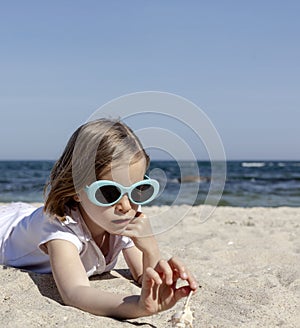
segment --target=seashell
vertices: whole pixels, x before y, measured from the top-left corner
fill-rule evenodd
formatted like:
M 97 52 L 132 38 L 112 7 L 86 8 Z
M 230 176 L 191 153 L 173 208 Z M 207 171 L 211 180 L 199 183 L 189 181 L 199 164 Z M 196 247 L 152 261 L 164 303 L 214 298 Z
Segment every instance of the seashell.
M 182 309 L 174 313 L 170 320 L 172 324 L 172 327 L 181 328 L 193 328 L 192 321 L 193 323 L 193 314 L 189 306 L 189 303 L 193 292 L 192 290 L 189 294 L 187 299 Z

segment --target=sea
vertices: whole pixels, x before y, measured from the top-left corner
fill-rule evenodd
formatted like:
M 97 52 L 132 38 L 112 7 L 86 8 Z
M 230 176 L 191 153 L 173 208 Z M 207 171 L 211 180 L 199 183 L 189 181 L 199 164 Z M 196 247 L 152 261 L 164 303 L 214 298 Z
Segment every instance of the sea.
M 278 207 L 283 206 L 300 207 L 300 161 L 226 161 L 226 177 L 224 186 L 220 186 L 218 206 L 255 207 Z M 186 204 L 191 205 L 210 204 L 210 200 L 207 196 L 211 187 L 212 179 L 211 175 L 212 167 L 210 161 L 200 161 L 196 162 L 198 174 L 195 174 L 195 162 L 186 161 L 179 163 L 175 161 L 152 161 L 149 170 L 150 176 L 158 179 L 161 185 L 161 190 L 157 198 L 149 205 L 159 205 Z M 20 201 L 25 202 L 43 202 L 43 189 L 55 161 L 0 161 L 0 202 L 4 203 Z M 216 200 L 211 200 L 212 205 Z M 184 166 L 184 174 L 182 169 Z

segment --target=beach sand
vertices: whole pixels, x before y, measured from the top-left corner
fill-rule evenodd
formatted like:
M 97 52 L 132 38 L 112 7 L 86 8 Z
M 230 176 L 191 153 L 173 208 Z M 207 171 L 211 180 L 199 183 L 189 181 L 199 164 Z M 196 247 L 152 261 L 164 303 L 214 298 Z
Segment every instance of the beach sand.
M 164 257 L 175 255 L 182 258 L 196 276 L 201 287 L 192 298 L 190 305 L 195 314 L 194 327 L 300 327 L 300 208 L 248 208 L 218 207 L 204 223 L 199 222 L 199 214 L 204 206 L 194 207 L 180 206 L 175 208 L 161 207 L 150 207 L 143 209 L 147 215 L 163 213 L 161 220 L 171 221 L 176 211 L 189 210 L 184 219 L 171 229 L 157 236 Z M 172 309 L 154 316 L 124 321 L 120 321 L 109 318 L 98 317 L 74 308 L 63 306 L 51 275 L 41 275 L 25 272 L 14 268 L 0 267 L 0 317 L 1 327 L 114 327 L 171 327 L 169 319 L 182 302 Z M 133 284 L 123 259 L 120 255 L 117 268 L 109 273 L 93 278 L 91 284 L 100 289 L 117 293 L 139 293 L 139 288 Z

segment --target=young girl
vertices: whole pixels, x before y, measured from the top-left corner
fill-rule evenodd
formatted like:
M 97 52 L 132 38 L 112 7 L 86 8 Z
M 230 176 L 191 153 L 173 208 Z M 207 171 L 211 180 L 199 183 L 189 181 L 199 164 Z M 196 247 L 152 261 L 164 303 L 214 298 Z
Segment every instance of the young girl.
M 142 213 L 140 206 L 149 202 L 157 196 L 159 189 L 158 182 L 145 176 L 149 162 L 149 158 L 137 137 L 130 128 L 118 121 L 99 119 L 85 124 L 78 128 L 70 139 L 61 157 L 54 165 L 45 193 L 46 199 L 43 207 L 36 209 L 29 204 L 15 203 L 0 208 L 0 264 L 26 269 L 40 273 L 52 273 L 61 296 L 65 304 L 76 307 L 94 314 L 125 319 L 151 315 L 170 308 L 180 299 L 197 290 L 197 284 L 193 276 L 181 262 L 174 257 L 167 261 L 161 259 L 157 243 L 153 235 L 148 218 Z M 135 281 L 141 284 L 141 295 L 118 295 L 91 288 L 88 277 L 108 271 L 114 268 L 121 250 Z M 187 286 L 177 288 L 176 283 L 178 279 L 186 280 Z

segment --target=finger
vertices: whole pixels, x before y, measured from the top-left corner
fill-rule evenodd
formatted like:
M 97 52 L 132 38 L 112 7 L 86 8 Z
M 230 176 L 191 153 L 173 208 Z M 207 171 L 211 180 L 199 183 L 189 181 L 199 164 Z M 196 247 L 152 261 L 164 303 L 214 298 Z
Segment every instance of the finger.
M 146 215 L 143 213 L 139 211 L 138 210 L 133 218 L 132 217 L 131 223 L 135 222 L 138 220 L 136 219 L 146 218 Z
M 162 275 L 167 285 L 172 285 L 173 283 L 173 273 L 172 269 L 167 261 L 163 260 L 160 260 L 157 265 L 155 269 Z
M 141 216 L 132 218 L 130 222 L 128 224 L 126 228 L 126 229 L 130 229 L 134 228 L 135 229 L 139 229 L 139 227 L 142 227 L 146 225 L 147 224 L 146 219 L 147 218 L 143 213 Z
M 122 235 L 132 238 L 136 238 L 145 236 L 145 234 L 143 230 L 143 227 L 137 226 L 134 225 L 134 224 L 130 224 L 132 225 L 127 226 L 123 232 L 122 231 Z
M 190 288 L 195 291 L 197 289 L 198 285 L 196 280 L 194 276 L 186 268 L 182 261 L 175 257 L 172 257 L 168 262 L 171 268 L 175 271 L 177 271 L 179 276 L 178 279 L 180 278 L 183 280 L 184 280 L 188 281 Z
M 153 236 L 153 233 L 151 225 L 149 219 L 145 216 L 143 214 L 143 216 L 132 220 L 127 226 L 125 229 L 125 230 L 130 231 L 134 231 L 134 232 L 137 237 L 140 236 L 140 237 Z
M 144 271 L 143 282 L 143 286 L 144 284 L 149 287 L 147 288 L 151 288 L 153 287 L 153 283 L 158 284 L 156 285 L 160 285 L 162 284 L 162 280 L 158 272 L 153 269 L 154 268 L 149 267 Z
M 176 269 L 174 269 L 173 272 L 173 283 L 175 283 L 175 285 L 178 280 L 179 278 L 180 280 L 180 272 Z
M 186 280 L 188 278 L 187 271 L 183 262 L 176 257 L 172 257 L 168 262 L 173 271 L 177 271 L 179 273 L 179 277 L 184 280 Z
M 143 220 L 143 218 L 139 219 L 137 218 L 133 218 L 128 224 L 125 229 L 124 231 L 128 231 L 133 232 L 136 234 L 137 234 L 144 229 L 145 223 L 141 220 Z
M 175 290 L 174 296 L 176 300 L 176 302 L 180 300 L 182 298 L 187 297 L 190 293 L 192 289 L 188 286 L 185 286 L 181 287 Z
M 126 236 L 127 237 L 132 238 L 136 237 L 136 233 L 135 230 L 131 229 L 128 229 L 128 227 L 125 227 L 127 228 L 120 233 L 122 236 Z
M 141 217 L 145 217 L 145 216 L 142 212 L 138 211 L 137 210 L 135 217 L 136 218 Z

